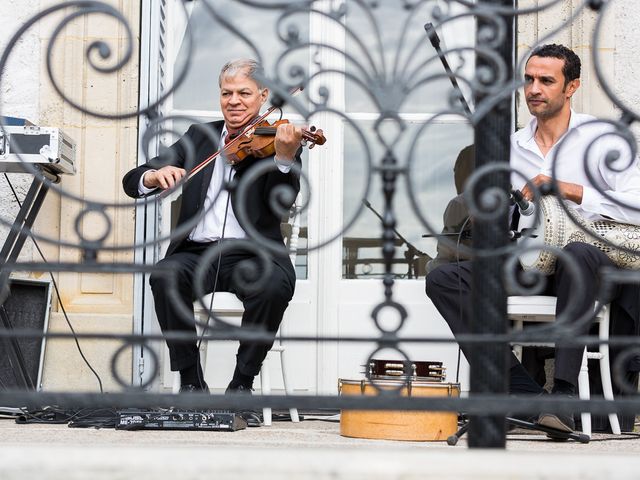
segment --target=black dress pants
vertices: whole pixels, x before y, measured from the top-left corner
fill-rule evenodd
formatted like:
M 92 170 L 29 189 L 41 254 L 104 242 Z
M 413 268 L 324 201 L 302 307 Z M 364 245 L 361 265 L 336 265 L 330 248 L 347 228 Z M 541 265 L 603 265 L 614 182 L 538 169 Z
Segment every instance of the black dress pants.
M 557 260 L 554 274 L 547 278 L 548 282 L 544 294 L 557 296 L 556 315 L 561 314 L 570 303 L 576 314 L 574 319 L 593 309 L 599 290 L 599 269 L 604 266 L 614 266 L 611 260 L 596 247 L 583 243 L 576 242 L 567 245 L 563 250 L 574 259 L 580 273 L 583 289 L 577 292 L 565 263 Z M 471 318 L 471 261 L 466 261 L 459 264 L 447 264 L 439 267 L 426 277 L 426 293 L 450 327 L 454 336 L 471 332 L 470 324 Z M 584 347 L 568 346 L 557 342 L 555 353 L 555 379 L 563 380 L 576 386 L 582 359 Z M 575 331 L 575 335 L 587 335 L 590 325 L 581 324 Z M 518 364 L 518 359 L 511 353 L 511 366 Z M 603 300 L 610 301 L 619 293 L 618 286 L 611 297 Z M 460 345 L 468 359 L 468 346 Z
M 222 253 L 218 269 L 218 256 L 212 260 L 207 268 L 202 287 L 205 293 L 213 292 L 214 284 L 216 291 L 232 292 L 243 302 L 244 310 L 241 326 L 260 329 L 273 335 L 270 344 L 241 340 L 236 358 L 238 370 L 244 375 L 253 376 L 258 374 L 263 361 L 271 347 L 287 306 L 293 295 L 295 284 L 295 272 L 287 257 L 283 262 L 274 261 L 270 276 L 258 291 L 246 291 L 234 279 L 233 272 L 246 261 L 258 266 L 255 255 L 240 250 Z M 193 339 L 188 341 L 167 339 L 170 356 L 171 370 L 175 371 L 196 365 L 199 360 L 195 330 L 193 303 L 196 299 L 194 285 L 195 277 L 194 273 L 203 255 L 213 244 L 207 244 L 185 241 L 171 254 L 159 262 L 158 266 L 170 271 L 171 279 L 164 273 L 153 273 L 149 279 L 154 299 L 156 314 L 163 333 L 174 332 L 184 332 L 193 334 Z M 180 301 L 183 308 L 192 313 L 190 319 L 183 318 L 175 306 L 175 301 Z M 172 294 L 167 293 L 174 288 Z

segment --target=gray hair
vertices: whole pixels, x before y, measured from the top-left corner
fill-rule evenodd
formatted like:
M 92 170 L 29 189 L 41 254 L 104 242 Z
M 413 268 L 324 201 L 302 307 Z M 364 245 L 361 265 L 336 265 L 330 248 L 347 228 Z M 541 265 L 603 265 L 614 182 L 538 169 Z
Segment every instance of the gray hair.
M 222 82 L 225 77 L 234 77 L 240 74 L 244 75 L 254 81 L 262 91 L 265 87 L 257 77 L 258 76 L 264 75 L 264 70 L 260 63 L 252 59 L 245 59 L 247 58 L 230 61 L 226 63 L 222 68 L 219 77 L 219 86 L 221 86 Z

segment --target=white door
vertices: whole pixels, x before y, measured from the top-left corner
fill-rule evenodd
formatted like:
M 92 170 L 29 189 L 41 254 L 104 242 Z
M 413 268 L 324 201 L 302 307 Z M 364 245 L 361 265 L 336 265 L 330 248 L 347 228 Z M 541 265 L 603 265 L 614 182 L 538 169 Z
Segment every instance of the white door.
M 309 121 L 326 132 L 327 144 L 309 151 L 304 157 L 304 173 L 310 187 L 303 190 L 309 205 L 303 216 L 302 254 L 298 254 L 296 293 L 283 321 L 282 335 L 340 338 L 336 341 L 287 342 L 288 374 L 296 392 L 335 393 L 338 378 L 361 378 L 362 366 L 377 347 L 375 340 L 383 329 L 393 329 L 398 316 L 389 308 L 383 309 L 380 327 L 371 319 L 372 310 L 385 299 L 382 280 L 381 223 L 375 212 L 386 213 L 380 170 L 386 151 L 401 170 L 396 180 L 392 206 L 396 225 L 392 299 L 403 305 L 409 315 L 398 332 L 398 338 L 450 336 L 449 330 L 424 294 L 424 264 L 427 258 L 414 252 L 434 257 L 436 242 L 421 235 L 441 231 L 444 207 L 455 194 L 453 167 L 459 151 L 473 141 L 472 130 L 460 115 L 440 113 L 449 109 L 450 84 L 422 26 L 431 19 L 431 7 L 414 12 L 401 8 L 403 1 L 378 2 L 378 7 L 364 10 L 359 2 L 347 2 L 346 15 L 329 15 L 345 3 L 340 1 L 316 2 L 317 12 L 304 11 L 282 16 L 282 11 L 252 7 L 229 0 L 218 18 L 203 1 L 190 2 L 186 12 L 179 0 L 168 0 L 149 6 L 164 11 L 155 17 L 160 24 L 162 55 L 149 57 L 149 70 L 159 74 L 160 92 L 166 91 L 184 68 L 191 38 L 191 59 L 186 79 L 164 105 L 162 115 L 186 115 L 207 121 L 220 118 L 217 77 L 220 67 L 230 59 L 247 56 L 262 59 L 269 76 L 294 81 L 300 68 L 313 77 L 304 95 L 297 97 L 304 107 L 316 112 Z M 413 360 L 444 361 L 450 380 L 455 380 L 457 348 L 439 343 L 419 344 L 408 341 L 398 345 Z M 472 45 L 474 33 L 469 19 L 438 31 L 450 45 Z M 449 58 L 450 63 L 466 72 L 472 68 L 473 57 Z M 287 35 L 307 45 L 299 49 L 292 43 L 287 56 L 280 58 Z M 293 121 L 304 122 L 301 113 L 287 106 L 283 114 Z M 399 358 L 399 351 L 384 351 L 376 357 Z M 185 131 L 189 122 L 173 122 L 175 132 Z M 228 26 L 237 24 L 241 18 L 241 30 L 233 33 Z M 159 229 L 167 229 L 165 214 L 159 225 Z M 313 107 L 309 99 L 322 104 L 327 93 L 326 104 Z M 369 342 L 352 341 L 357 337 L 372 338 Z M 379 126 L 381 112 L 390 114 Z

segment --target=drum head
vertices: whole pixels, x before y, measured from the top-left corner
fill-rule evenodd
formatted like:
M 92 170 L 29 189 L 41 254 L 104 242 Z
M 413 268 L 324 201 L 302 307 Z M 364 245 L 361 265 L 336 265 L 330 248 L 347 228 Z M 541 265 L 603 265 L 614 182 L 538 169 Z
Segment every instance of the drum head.
M 539 211 L 538 215 L 534 214 L 529 216 L 521 216 L 518 225 L 519 230 L 528 229 L 527 236 L 521 237 L 518 241 L 518 246 L 522 248 L 532 248 L 523 252 L 518 256 L 520 263 L 525 270 L 534 268 L 540 256 L 540 251 L 545 245 L 544 218 L 543 212 Z

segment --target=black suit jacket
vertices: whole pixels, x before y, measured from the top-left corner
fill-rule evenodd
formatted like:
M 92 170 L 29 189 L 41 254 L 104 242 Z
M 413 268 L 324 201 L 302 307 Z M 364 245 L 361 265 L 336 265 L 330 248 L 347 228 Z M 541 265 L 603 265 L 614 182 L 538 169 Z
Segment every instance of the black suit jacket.
M 223 120 L 204 124 L 193 124 L 181 138 L 159 157 L 154 158 L 145 164 L 131 170 L 123 178 L 124 191 L 131 197 L 139 198 L 138 187 L 141 176 L 147 171 L 163 165 L 171 165 L 189 170 L 207 158 L 217 150 L 217 146 L 224 124 Z M 288 185 L 297 193 L 300 187 L 299 177 L 293 170 L 286 174 L 275 169 L 262 175 L 250 186 L 244 199 L 249 222 L 262 235 L 271 240 L 283 241 L 280 226 L 282 219 L 271 210 L 269 202 L 271 190 L 280 185 Z M 209 165 L 187 182 L 183 189 L 182 200 L 176 225 L 181 225 L 200 213 L 203 207 L 206 194 L 213 173 L 214 161 Z M 235 182 L 239 182 L 245 173 L 260 162 L 274 162 L 273 157 L 262 159 L 248 157 L 236 166 Z M 275 257 L 276 262 L 286 268 L 288 272 L 293 273 L 293 269 L 287 255 Z M 166 256 L 171 254 L 187 237 L 173 239 L 168 248 Z M 231 201 L 235 211 L 238 200 L 234 189 L 231 194 Z M 296 163 L 301 166 L 300 149 L 296 155 Z M 192 159 L 189 151 L 192 146 L 194 154 Z M 218 157 L 215 161 L 225 161 L 223 157 Z M 150 194 L 158 193 L 162 190 L 158 189 Z

